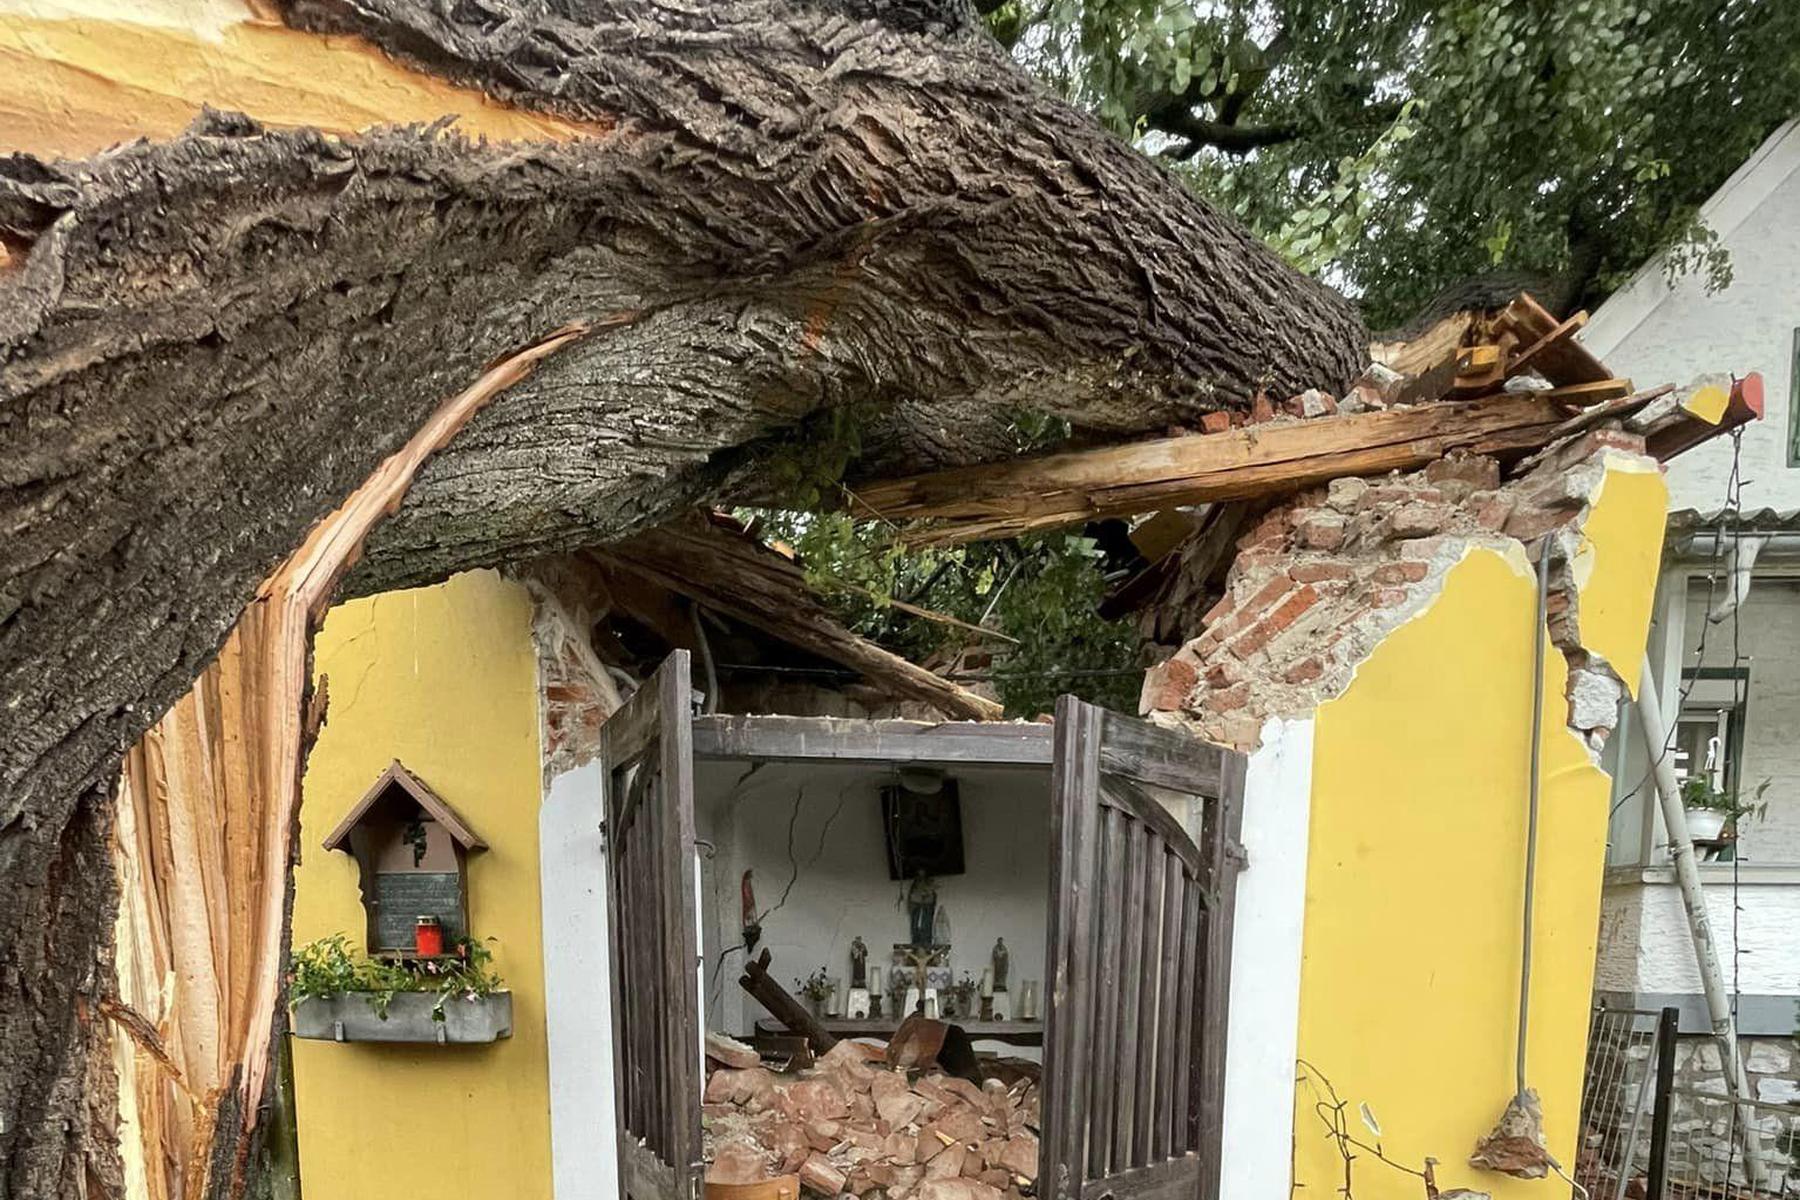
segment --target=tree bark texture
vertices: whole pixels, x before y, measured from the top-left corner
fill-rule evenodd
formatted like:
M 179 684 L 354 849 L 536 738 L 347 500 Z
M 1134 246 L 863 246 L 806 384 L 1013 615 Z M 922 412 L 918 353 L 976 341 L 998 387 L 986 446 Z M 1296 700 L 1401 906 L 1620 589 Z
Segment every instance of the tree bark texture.
M 377 530 L 350 586 L 364 590 L 435 580 L 452 571 L 625 536 L 753 471 L 810 416 L 835 409 L 860 414 L 869 458 L 914 471 L 990 457 L 1010 411 L 1048 409 L 1091 429 L 1138 432 L 1269 391 L 1341 387 L 1361 364 L 1367 337 L 1347 302 L 1295 272 L 1153 165 L 1035 86 L 985 40 L 962 2 L 543 0 L 292 0 L 284 17 L 305 30 L 359 33 L 399 58 L 511 102 L 608 131 L 571 144 L 470 142 L 446 127 L 381 128 L 350 139 L 211 113 L 176 141 L 130 145 L 82 162 L 0 162 L 0 846 L 0 1197 L 108 1193 L 117 1165 L 81 1108 L 105 1101 L 85 1078 L 109 1036 L 92 1012 L 111 987 L 111 797 L 122 754 L 198 677 L 265 576 L 436 409 L 494 362 L 567 324 L 629 311 L 634 323 L 572 346 L 486 408 L 419 476 L 402 509 Z

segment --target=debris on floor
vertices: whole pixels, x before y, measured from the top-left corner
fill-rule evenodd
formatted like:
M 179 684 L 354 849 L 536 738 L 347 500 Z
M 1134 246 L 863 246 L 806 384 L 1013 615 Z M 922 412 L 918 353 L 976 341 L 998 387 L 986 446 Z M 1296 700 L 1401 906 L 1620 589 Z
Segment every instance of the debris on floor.
M 832 1198 L 847 1193 L 890 1200 L 1003 1200 L 1033 1194 L 1038 1170 L 1039 1088 L 1033 1065 L 1010 1062 L 997 1066 L 980 1085 L 933 1069 L 911 1072 L 891 1067 L 883 1047 L 848 1040 L 839 1042 L 807 1069 L 778 1071 L 763 1065 L 731 1066 L 728 1061 L 744 1061 L 737 1044 L 709 1046 L 709 1074 L 704 1095 L 703 1120 L 709 1183 L 742 1184 L 793 1173 L 809 1193 Z

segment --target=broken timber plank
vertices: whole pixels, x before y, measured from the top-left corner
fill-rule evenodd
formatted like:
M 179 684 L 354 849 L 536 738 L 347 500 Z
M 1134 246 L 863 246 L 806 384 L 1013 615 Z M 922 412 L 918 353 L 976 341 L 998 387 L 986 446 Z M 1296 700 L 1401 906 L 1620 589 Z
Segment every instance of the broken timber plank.
M 1631 395 L 1632 390 L 1630 380 L 1621 378 L 1606 378 L 1606 379 L 1556 387 L 1537 394 L 1543 397 L 1567 405 L 1584 407 L 1590 405 L 1622 399 Z
M 767 971 L 772 955 L 765 949 L 758 958 L 747 962 L 739 982 L 741 987 L 760 1003 L 769 1013 L 795 1033 L 803 1036 L 818 1054 L 824 1054 L 837 1044 L 837 1040 L 812 1013 L 797 1001 Z
M 1728 402 L 1718 423 L 1711 423 L 1685 410 L 1679 410 L 1646 432 L 1646 448 L 1651 455 L 1664 462 L 1702 442 L 1755 420 L 1761 419 L 1764 411 L 1764 386 L 1761 374 L 1753 371 L 1732 383 Z
M 1550 337 L 1559 329 L 1559 322 L 1528 293 L 1521 293 L 1499 315 L 1497 323 L 1515 336 L 1532 354 L 1532 368 L 1557 387 L 1609 380 L 1612 374 L 1602 362 L 1574 337 Z M 1621 396 L 1632 390 L 1628 381 Z M 1551 339 L 1540 348 L 1538 343 Z
M 1215 434 L 1185 436 L 959 469 L 868 484 L 859 496 L 890 520 L 936 519 L 943 524 L 905 530 L 903 540 L 914 545 L 941 545 L 1009 536 L 1111 516 L 1124 516 L 1185 504 L 1275 496 L 1340 477 L 1417 469 L 1455 448 L 1505 456 L 1540 448 L 1568 415 L 1561 405 L 1540 395 L 1519 395 L 1259 425 Z
M 642 576 L 701 605 L 857 671 L 895 696 L 922 701 L 953 718 L 996 721 L 1004 708 L 857 635 L 840 624 L 816 597 L 798 566 L 739 530 L 703 516 L 658 527 L 589 553 L 612 574 Z

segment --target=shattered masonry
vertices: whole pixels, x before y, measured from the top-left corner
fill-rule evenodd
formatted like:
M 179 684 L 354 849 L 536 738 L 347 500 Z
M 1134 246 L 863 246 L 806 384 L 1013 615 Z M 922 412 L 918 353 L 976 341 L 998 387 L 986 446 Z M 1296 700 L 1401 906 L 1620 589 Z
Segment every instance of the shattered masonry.
M 1519 479 L 1503 482 L 1494 458 L 1455 452 L 1417 472 L 1378 479 L 1345 478 L 1297 494 L 1268 510 L 1241 534 L 1222 598 L 1194 622 L 1177 629 L 1185 644 L 1146 674 L 1139 710 L 1162 722 L 1182 724 L 1211 740 L 1243 748 L 1254 747 L 1265 718 L 1305 713 L 1345 690 L 1359 665 L 1387 634 L 1431 604 L 1447 572 L 1474 546 L 1530 556 L 1537 539 L 1551 534 L 1552 566 L 1548 604 L 1550 639 L 1570 663 L 1568 723 L 1596 754 L 1614 725 L 1623 686 L 1617 670 L 1581 645 L 1573 563 L 1582 542 L 1580 527 L 1605 470 L 1606 455 L 1629 455 L 1649 464 L 1640 436 L 1596 429 L 1553 454 Z

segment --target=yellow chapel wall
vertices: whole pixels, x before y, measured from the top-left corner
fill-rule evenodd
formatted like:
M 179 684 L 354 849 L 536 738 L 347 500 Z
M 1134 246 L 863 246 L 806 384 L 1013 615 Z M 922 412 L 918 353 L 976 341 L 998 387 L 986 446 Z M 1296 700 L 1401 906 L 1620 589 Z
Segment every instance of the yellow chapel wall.
M 1488 1192 L 1496 1199 L 1567 1197 L 1562 1180 L 1524 1181 L 1470 1168 L 1465 1159 L 1513 1094 L 1528 784 L 1535 581 L 1518 548 L 1509 553 L 1474 548 L 1450 572 L 1431 607 L 1390 635 L 1360 667 L 1349 689 L 1317 710 L 1309 821 L 1294 1128 L 1294 1179 L 1301 1195 L 1332 1196 L 1343 1186 L 1344 1160 L 1317 1107 L 1332 1094 L 1346 1103 L 1347 1132 L 1413 1169 L 1436 1157 L 1438 1185 Z M 1532 989 L 1526 1076 L 1542 1097 L 1550 1150 L 1566 1170 L 1573 1162 L 1604 859 L 1609 781 L 1567 725 L 1566 661 L 1547 645 Z M 1584 543 L 1575 562 L 1583 642 L 1636 684 L 1651 608 L 1667 497 L 1660 474 L 1645 460 L 1613 456 L 1583 524 Z M 1421 1196 L 1421 1181 L 1354 1149 L 1353 1187 L 1360 1200 Z M 1359 1115 L 1366 1103 L 1381 1130 L 1378 1140 Z
M 398 1196 L 503 1196 L 511 1200 L 547 1200 L 551 1193 L 549 1111 L 539 895 L 538 814 L 541 792 L 536 664 L 530 636 L 531 607 L 522 587 L 481 570 L 432 586 L 352 601 L 332 609 L 315 643 L 315 676 L 329 676 L 330 710 L 305 774 L 293 921 L 294 945 L 341 932 L 360 948 L 365 928 L 355 865 L 347 854 L 322 851 L 321 840 L 392 759 L 398 758 L 457 810 L 490 847 L 469 857 L 470 932 L 493 941 L 494 964 L 514 995 L 514 1035 L 489 1046 L 379 1045 L 292 1040 L 302 1188 L 307 1200 L 391 1200 Z

